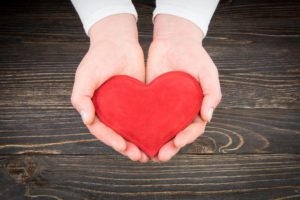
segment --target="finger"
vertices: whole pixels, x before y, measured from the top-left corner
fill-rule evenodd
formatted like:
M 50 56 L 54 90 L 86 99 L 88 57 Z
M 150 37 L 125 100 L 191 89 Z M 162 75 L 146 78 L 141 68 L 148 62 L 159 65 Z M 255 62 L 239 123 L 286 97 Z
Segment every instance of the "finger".
M 83 122 L 87 125 L 92 123 L 94 121 L 95 117 L 95 111 L 93 103 L 91 100 L 92 99 L 88 96 L 80 96 L 76 97 L 72 97 L 72 101 L 71 99 L 73 105 L 80 114 Z
M 149 157 L 143 152 L 141 152 L 141 157 L 140 161 L 141 163 L 145 163 L 149 161 Z
M 200 84 L 203 91 L 204 96 L 201 108 L 201 117 L 204 121 L 209 122 L 211 121 L 213 113 L 215 109 L 220 102 L 222 97 L 221 93 L 221 89 L 219 79 L 218 71 L 215 65 L 207 53 L 205 52 L 206 55 L 199 65 L 205 65 L 200 68 L 199 76 Z
M 211 121 L 213 114 L 218 104 L 220 103 L 221 99 L 221 93 L 222 92 L 218 91 L 220 89 L 216 89 L 214 92 L 213 90 L 204 94 L 204 97 L 202 102 L 201 111 L 201 117 L 204 121 L 209 122 Z
M 174 144 L 172 139 L 171 141 L 170 141 L 163 146 L 160 150 L 158 156 L 159 161 L 165 162 L 170 160 L 180 149 L 181 148 L 177 148 Z
M 178 148 L 181 148 L 188 144 L 189 144 L 195 141 L 198 137 L 204 133 L 206 122 L 202 121 L 200 117 L 198 115 L 193 122 L 186 128 L 183 131 L 179 132 L 173 140 L 174 142 L 174 146 Z
M 111 147 L 117 151 L 118 152 L 122 152 L 126 150 L 127 148 L 127 144 L 125 140 L 111 129 L 101 122 L 100 122 L 98 118 L 95 118 L 94 122 L 92 124 L 88 125 L 87 126 L 89 130 L 94 136 L 105 144 Z
M 111 129 L 101 122 L 96 118 L 92 125 L 87 125 L 87 126 L 92 134 L 94 135 L 101 141 L 105 144 L 111 147 L 121 154 L 126 156 L 130 159 L 134 161 L 140 160 L 141 158 L 141 152 L 137 146 L 129 142 L 126 142 L 121 136 L 116 133 Z
M 154 162 L 159 162 L 161 161 L 157 158 L 159 157 L 154 157 L 150 159 Z
M 123 150 L 123 155 L 127 156 L 127 157 L 133 161 L 137 161 L 141 159 L 142 154 L 138 147 L 132 143 L 131 142 L 127 142 L 127 148 L 126 148 L 124 152 Z
M 98 82 L 92 77 L 94 76 L 85 71 L 83 71 L 82 67 L 79 67 L 76 72 L 76 73 L 71 99 L 72 104 L 77 111 L 81 114 L 82 119 L 85 124 L 90 124 L 94 121 L 95 117 L 95 111 L 93 103 L 91 99 L 95 90 L 96 90 Z

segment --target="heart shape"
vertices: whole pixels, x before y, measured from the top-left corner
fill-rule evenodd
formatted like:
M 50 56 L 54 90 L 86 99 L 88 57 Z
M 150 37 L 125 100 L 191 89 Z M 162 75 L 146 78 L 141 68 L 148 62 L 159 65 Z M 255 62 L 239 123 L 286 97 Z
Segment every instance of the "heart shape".
M 92 99 L 98 118 L 105 124 L 127 140 L 135 144 L 149 156 L 154 157 L 158 152 L 161 147 L 177 135 L 182 130 L 188 126 L 194 119 L 199 112 L 202 103 L 203 93 L 199 83 L 195 78 L 185 72 L 177 71 L 173 71 L 161 75 L 154 80 L 148 85 L 136 79 L 126 75 L 118 75 L 111 78 L 104 83 L 96 90 Z

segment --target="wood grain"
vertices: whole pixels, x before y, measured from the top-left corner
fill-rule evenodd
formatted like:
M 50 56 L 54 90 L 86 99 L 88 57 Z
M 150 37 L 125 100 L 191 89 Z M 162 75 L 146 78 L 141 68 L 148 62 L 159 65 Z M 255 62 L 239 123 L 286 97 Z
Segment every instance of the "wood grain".
M 227 155 L 197 156 L 189 155 L 181 156 L 172 162 L 157 164 L 153 163 L 141 164 L 131 162 L 120 156 L 66 156 L 2 156 L 0 162 L 2 166 L 0 172 L 4 178 L 14 184 L 7 188 L 0 184 L 0 197 L 7 197 L 16 186 L 20 192 L 16 195 L 23 195 L 29 198 L 48 199 L 169 199 L 264 199 L 296 199 L 300 194 L 300 155 L 286 155 L 266 154 L 264 155 Z
M 84 34 L 79 20 L 69 1 L 22 1 L 17 4 L 7 0 L 6 6 L 1 7 L 0 23 L 7 28 L 0 31 L 1 44 L 0 55 L 0 153 L 4 154 L 11 153 L 54 153 L 91 154 L 113 153 L 113 151 L 99 143 L 94 137 L 90 135 L 70 103 L 70 97 L 76 68 L 88 47 L 88 40 Z M 300 72 L 299 64 L 300 40 L 298 36 L 288 34 L 283 37 L 264 35 L 222 33 L 222 37 L 208 35 L 205 41 L 205 46 L 219 68 L 223 96 L 223 100 L 215 114 L 214 122 L 207 127 L 205 135 L 196 142 L 190 152 L 195 153 L 263 153 L 269 152 L 284 153 L 298 153 L 299 133 L 299 98 Z M 250 16 L 246 20 L 267 20 L 262 9 L 255 15 L 253 7 L 259 2 L 246 2 L 242 3 L 232 2 L 221 2 L 212 23 L 212 27 L 220 19 L 220 15 L 228 16 L 233 20 L 242 19 L 247 12 Z M 147 31 L 151 21 L 151 14 L 154 4 L 143 1 L 135 1 L 140 14 L 139 27 L 147 32 L 141 32 L 141 43 L 146 53 L 151 40 L 151 32 Z M 294 11 L 299 4 L 288 2 L 284 4 L 277 2 L 264 2 L 263 7 L 278 10 L 273 16 L 278 20 L 300 20 Z M 287 26 L 287 24 L 273 22 L 272 28 L 279 26 Z M 297 33 L 297 25 L 294 25 L 295 33 Z M 270 11 L 265 14 L 270 17 Z M 61 23 L 54 22 L 61 19 Z
M 299 124 L 300 113 L 298 110 L 284 109 L 217 109 L 212 122 L 207 127 L 204 135 L 194 143 L 187 153 L 273 153 L 299 153 L 300 135 L 300 122 Z M 1 128 L 0 133 L 0 154 L 30 154 L 34 153 L 51 154 L 110 154 L 114 152 L 94 138 L 82 124 L 80 116 L 72 108 L 68 109 L 58 108 L 42 107 L 38 107 L 18 108 L 3 110 L 0 119 Z
M 211 24 L 211 30 L 204 42 L 204 46 L 212 57 L 219 69 L 223 95 L 223 100 L 220 107 L 227 108 L 284 108 L 299 109 L 300 61 L 298 54 L 300 47 L 299 27 L 300 21 L 296 11 L 300 11 L 299 3 L 287 0 L 284 4 L 279 1 L 268 1 L 261 3 L 254 1 L 233 1 L 232 3 L 222 2 L 218 8 Z M 69 102 L 69 97 L 72 86 L 75 69 L 88 48 L 88 40 L 82 29 L 79 19 L 68 1 L 53 1 L 49 2 L 21 1 L 16 5 L 11 2 L 0 8 L 0 25 L 6 29 L 0 30 L 0 39 L 2 46 L 0 50 L 0 83 L 7 87 L 0 87 L 1 97 L 1 105 L 7 106 L 14 98 L 23 105 L 30 106 L 32 103 L 14 96 L 17 93 L 25 93 L 29 95 L 33 89 L 38 90 L 35 95 L 28 99 L 36 102 L 35 97 L 49 95 L 49 90 L 61 96 L 57 97 L 50 96 L 51 102 L 56 105 Z M 153 4 L 146 4 L 142 1 L 135 1 L 141 14 L 139 22 L 140 40 L 146 55 L 151 39 L 151 15 Z M 226 32 L 224 27 L 234 29 L 234 32 Z M 275 33 L 269 34 L 265 33 L 266 30 L 271 30 Z M 256 33 L 244 32 L 251 30 Z M 261 8 L 256 11 L 255 6 Z M 255 24 L 255 31 L 251 24 Z M 246 23 L 240 23 L 243 19 Z M 245 19 L 245 13 L 248 15 Z
M 299 17 L 300 3 L 296 0 L 288 0 L 284 1 L 276 0 L 263 0 L 265 1 L 257 0 L 221 0 L 211 22 L 207 38 L 217 37 L 221 38 L 225 35 L 240 35 L 255 36 L 280 38 L 283 37 L 299 37 L 300 31 Z M 155 7 L 154 1 L 140 0 L 133 0 L 134 4 L 137 5 L 137 10 L 139 14 L 140 21 L 138 21 L 141 28 L 139 30 L 142 35 L 152 36 L 152 23 L 144 23 L 151 18 L 151 14 Z
M 0 7 L 0 193 L 0 199 L 148 199 L 278 199 L 300 199 L 300 136 L 300 56 L 300 2 L 295 0 L 282 1 L 278 0 L 221 0 L 210 26 L 209 32 L 204 41 L 204 46 L 218 67 L 221 81 L 223 97 L 222 102 L 214 114 L 213 120 L 207 127 L 204 135 L 191 145 L 185 148 L 171 162 L 139 164 L 129 161 L 95 139 L 84 126 L 78 114 L 71 106 L 70 97 L 76 68 L 87 50 L 89 43 L 76 12 L 68 0 L 39 1 L 35 0 L 3 0 Z M 152 12 L 155 6 L 154 1 L 134 0 L 139 16 L 138 24 L 140 41 L 146 57 L 152 38 Z

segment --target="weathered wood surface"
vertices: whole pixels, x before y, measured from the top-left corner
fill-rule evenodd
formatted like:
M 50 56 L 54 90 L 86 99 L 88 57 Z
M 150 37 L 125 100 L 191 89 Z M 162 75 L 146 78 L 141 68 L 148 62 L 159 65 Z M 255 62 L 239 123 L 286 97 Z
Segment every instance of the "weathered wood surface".
M 215 155 L 209 156 L 181 155 L 177 159 L 167 163 L 159 164 L 150 163 L 146 164 L 138 164 L 131 162 L 120 156 L 91 156 L 54 156 L 0 156 L 0 162 L 2 166 L 0 173 L 3 177 L 4 183 L 17 183 L 9 186 L 0 184 L 0 192 L 3 196 L 15 194 L 16 196 L 22 194 L 29 198 L 46 199 L 225 199 L 267 199 L 295 199 L 300 196 L 299 190 L 300 186 L 300 155 L 287 155 L 266 154 L 262 155 Z M 16 194 L 16 188 L 20 193 Z
M 162 164 L 149 163 L 145 165 L 130 162 L 99 142 L 89 133 L 82 123 L 79 116 L 70 104 L 70 96 L 76 68 L 88 47 L 88 40 L 83 31 L 79 18 L 68 0 L 38 1 L 5 0 L 1 2 L 0 11 L 0 184 L 0 199 L 190 199 L 300 199 L 299 155 L 300 133 L 300 1 L 265 1 L 256 0 L 222 1 L 213 18 L 208 35 L 204 41 L 204 45 L 219 68 L 223 97 L 222 102 L 214 115 L 213 122 L 208 125 L 204 136 L 200 138 L 171 162 Z M 139 24 L 140 41 L 146 55 L 152 36 L 151 14 L 154 8 L 154 2 L 143 0 L 134 1 L 139 13 Z
M 299 132 L 300 128 L 299 119 L 300 114 L 299 110 L 285 109 L 218 109 L 214 115 L 214 119 L 207 127 L 204 136 L 199 138 L 192 146 L 187 153 L 300 153 L 299 145 L 300 141 Z M 93 136 L 88 131 L 82 124 L 80 117 L 73 109 L 46 108 L 35 109 L 31 107 L 27 108 L 19 108 L 3 110 L 0 119 L 3 124 L 1 125 L 0 144 L 0 154 L 19 154 L 30 153 L 53 154 L 94 154 L 113 153 L 111 149 L 103 145 Z
M 221 2 L 212 22 L 210 31 L 205 41 L 205 45 L 215 61 L 219 68 L 223 95 L 222 103 L 216 112 L 214 122 L 208 126 L 206 136 L 211 138 L 208 147 L 196 148 L 202 152 L 228 152 L 222 146 L 229 140 L 233 140 L 233 144 L 229 148 L 238 145 L 236 137 L 242 138 L 244 145 L 240 148 L 234 148 L 236 152 L 262 152 L 295 153 L 300 151 L 297 147 L 299 143 L 299 126 L 300 62 L 299 16 L 300 6 L 297 2 L 238 2 Z M 0 132 L 0 154 L 30 152 L 35 151 L 47 153 L 87 153 L 112 152 L 97 141 L 87 132 L 78 115 L 69 102 L 76 67 L 88 47 L 88 40 L 82 31 L 82 26 L 76 14 L 68 1 L 11 1 L 6 1 L 6 5 L 0 8 L 0 24 L 2 28 L 0 34 L 1 47 L 0 52 Z M 146 3 L 142 1 L 136 1 L 139 13 L 139 27 L 141 34 L 140 39 L 146 53 L 151 39 L 151 13 L 153 9 L 153 3 Z M 198 140 L 202 144 L 205 138 Z M 271 30 L 272 34 L 266 31 Z

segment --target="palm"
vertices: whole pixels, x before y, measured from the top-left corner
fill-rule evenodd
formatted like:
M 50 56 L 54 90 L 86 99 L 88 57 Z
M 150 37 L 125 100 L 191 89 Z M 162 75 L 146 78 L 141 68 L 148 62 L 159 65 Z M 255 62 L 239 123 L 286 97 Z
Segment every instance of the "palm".
M 212 63 L 211 59 L 203 48 L 201 43 L 193 40 L 189 41 L 181 41 L 174 39 L 175 40 L 155 41 L 150 46 L 149 52 L 147 70 L 147 81 L 149 82 L 159 75 L 168 71 L 178 70 L 186 72 L 190 74 L 199 80 L 199 76 L 201 72 L 206 73 L 207 68 L 205 68 L 208 64 Z
M 144 66 L 139 64 L 143 63 L 143 55 L 139 46 L 140 45 L 129 45 L 122 44 L 122 47 L 118 44 L 111 42 L 105 41 L 97 44 L 91 47 L 81 62 L 76 72 L 81 75 L 83 74 L 87 74 L 91 82 L 97 82 L 98 87 L 105 81 L 113 75 L 124 74 L 132 76 L 142 81 L 144 80 L 144 75 L 145 73 Z

